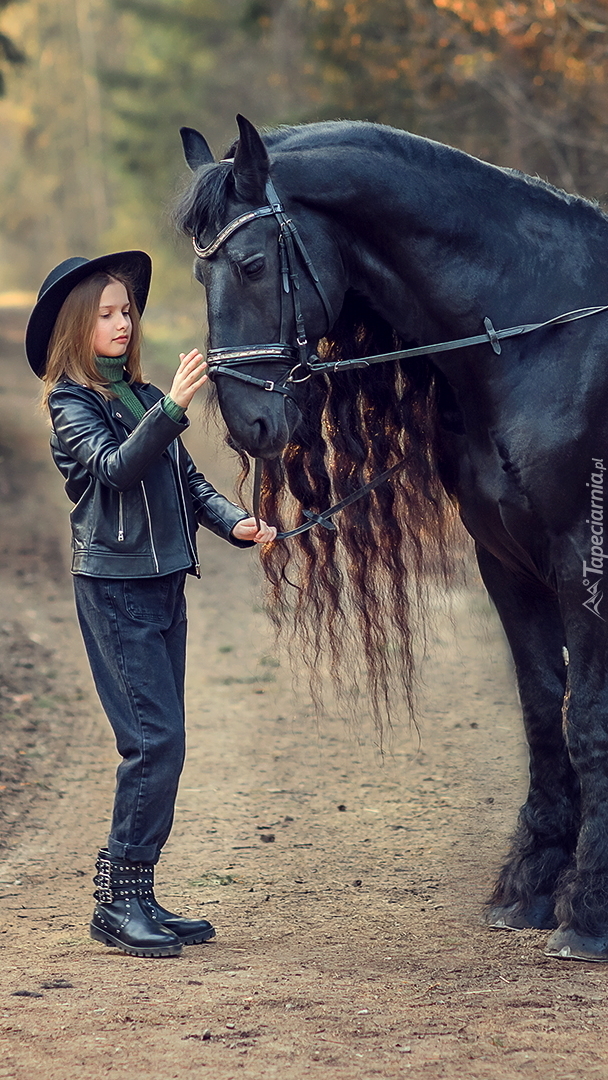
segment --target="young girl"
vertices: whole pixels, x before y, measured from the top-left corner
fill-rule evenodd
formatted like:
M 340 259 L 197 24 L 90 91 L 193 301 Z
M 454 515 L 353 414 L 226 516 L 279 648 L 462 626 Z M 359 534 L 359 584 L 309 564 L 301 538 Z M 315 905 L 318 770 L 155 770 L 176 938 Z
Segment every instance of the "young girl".
M 134 956 L 178 956 L 184 944 L 203 943 L 216 935 L 209 921 L 185 919 L 162 908 L 154 898 L 153 870 L 172 826 L 176 794 L 184 757 L 184 687 L 186 632 L 184 583 L 187 572 L 200 576 L 195 538 L 199 523 L 240 548 L 272 541 L 277 531 L 252 517 L 218 493 L 197 469 L 178 438 L 188 425 L 184 412 L 206 379 L 204 360 L 196 348 L 181 358 L 168 396 L 144 380 L 140 364 L 140 316 L 147 300 L 152 262 L 144 252 L 126 251 L 96 259 L 70 258 L 54 269 L 43 283 L 26 331 L 26 355 L 35 373 L 44 380 L 43 400 L 52 420 L 51 450 L 72 503 L 72 569 L 78 617 L 97 691 L 112 726 L 120 755 L 112 823 L 107 847 L 98 853 L 95 900 L 90 936 Z

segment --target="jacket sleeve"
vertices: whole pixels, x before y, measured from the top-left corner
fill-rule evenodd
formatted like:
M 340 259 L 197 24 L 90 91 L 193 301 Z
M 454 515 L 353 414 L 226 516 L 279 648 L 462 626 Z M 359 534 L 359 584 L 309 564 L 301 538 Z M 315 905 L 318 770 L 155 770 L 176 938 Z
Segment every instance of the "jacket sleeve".
M 49 398 L 49 408 L 54 430 L 63 449 L 89 473 L 105 485 L 119 491 L 125 491 L 139 483 L 151 463 L 160 456 L 188 424 L 173 421 L 163 410 L 160 400 L 149 410 L 126 440 L 121 443 L 112 432 L 102 406 L 91 396 L 84 397 L 67 387 L 60 387 L 52 392 Z
M 189 490 L 193 501 L 196 518 L 199 524 L 238 547 L 246 548 L 255 546 L 254 542 L 239 540 L 232 535 L 232 530 L 237 522 L 250 516 L 247 511 L 233 503 L 218 492 L 202 473 L 198 472 L 192 459 L 181 443 L 180 450 L 187 476 Z

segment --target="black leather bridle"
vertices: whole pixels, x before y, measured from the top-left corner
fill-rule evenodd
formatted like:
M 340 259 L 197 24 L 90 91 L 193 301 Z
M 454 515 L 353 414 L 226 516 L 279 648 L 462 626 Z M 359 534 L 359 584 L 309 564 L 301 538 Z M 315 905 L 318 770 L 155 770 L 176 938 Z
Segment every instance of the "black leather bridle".
M 196 235 L 192 237 L 195 254 L 202 260 L 210 259 L 237 230 L 258 219 L 274 215 L 279 227 L 278 235 L 281 291 L 280 341 L 276 343 L 209 350 L 207 358 L 209 378 L 214 379 L 219 375 L 230 377 L 270 392 L 277 392 L 290 397 L 294 396 L 293 387 L 317 373 L 334 373 L 355 368 L 367 368 L 374 364 L 449 351 L 480 344 L 490 344 L 495 354 L 501 354 L 500 340 L 524 335 L 543 328 L 562 325 L 608 310 L 608 305 L 578 309 L 539 323 L 525 324 L 496 331 L 489 317 L 484 318 L 485 333 L 459 339 L 375 355 L 363 358 L 324 362 L 314 353 L 308 353 L 308 342 L 300 299 L 300 283 L 297 254 L 301 259 L 324 306 L 328 332 L 334 324 L 335 314 L 304 243 L 293 220 L 285 212 L 272 181 L 268 179 L 264 188 L 268 204 L 238 216 L 228 223 L 206 247 L 201 245 Z M 317 524 L 336 530 L 330 518 L 341 509 L 357 500 L 382 483 L 406 464 L 401 461 L 319 516 L 303 509 L 308 520 L 296 529 L 278 534 L 276 539 L 283 539 L 303 533 Z M 241 366 L 275 362 L 287 365 L 288 370 L 281 380 L 265 380 L 238 370 Z M 296 346 L 283 341 L 286 334 L 286 314 L 284 298 L 291 296 L 296 338 Z M 262 460 L 256 457 L 254 477 L 254 515 L 259 523 Z M 232 164 L 233 159 L 224 159 L 223 163 Z
M 206 260 L 211 258 L 236 231 L 253 221 L 269 216 L 274 216 L 279 226 L 278 238 L 281 287 L 280 342 L 269 344 L 209 350 L 207 360 L 209 377 L 213 379 L 218 375 L 225 375 L 271 392 L 278 392 L 288 396 L 292 394 L 291 385 L 308 380 L 313 372 L 311 364 L 319 358 L 308 353 L 308 343 L 301 303 L 297 253 L 299 254 L 323 304 L 329 331 L 335 320 L 335 314 L 312 261 L 295 224 L 285 212 L 272 182 L 268 178 L 265 189 L 268 204 L 241 215 L 229 222 L 206 248 L 201 246 L 196 236 L 192 237 L 194 250 L 198 258 Z M 282 381 L 263 380 L 236 369 L 241 365 L 274 362 L 290 365 Z M 291 295 L 297 346 L 289 345 L 284 339 L 287 333 L 286 304 L 284 300 Z M 295 377 L 300 370 L 304 374 Z

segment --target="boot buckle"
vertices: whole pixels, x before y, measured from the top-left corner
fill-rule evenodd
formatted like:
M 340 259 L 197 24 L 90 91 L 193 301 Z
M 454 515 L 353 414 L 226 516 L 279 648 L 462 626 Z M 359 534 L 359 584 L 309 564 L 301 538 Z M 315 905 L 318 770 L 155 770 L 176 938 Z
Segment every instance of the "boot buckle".
M 112 903 L 113 899 L 112 881 L 111 877 L 112 865 L 110 859 L 99 858 L 97 862 L 97 868 L 99 872 L 94 879 L 94 884 L 98 887 L 95 893 L 95 899 L 102 903 Z

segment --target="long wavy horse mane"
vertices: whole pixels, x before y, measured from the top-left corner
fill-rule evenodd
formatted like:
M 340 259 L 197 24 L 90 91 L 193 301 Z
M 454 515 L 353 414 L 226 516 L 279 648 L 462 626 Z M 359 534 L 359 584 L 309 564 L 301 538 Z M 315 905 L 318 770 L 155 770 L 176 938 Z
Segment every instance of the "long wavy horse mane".
M 270 586 L 269 613 L 282 638 L 287 630 L 293 658 L 307 666 L 313 699 L 320 704 L 323 675 L 329 672 L 340 700 L 346 699 L 350 711 L 371 713 L 381 738 L 404 701 L 411 717 L 415 717 L 416 656 L 424 646 L 432 596 L 450 585 L 463 561 L 455 508 L 438 477 L 437 403 L 442 377 L 425 358 L 312 378 L 302 389 L 302 420 L 281 457 L 265 463 L 262 497 L 262 515 L 282 531 L 306 521 L 302 509 L 321 512 L 400 460 L 406 463 L 392 478 L 336 516 L 337 533 L 318 526 L 296 538 L 265 546 L 261 560 Z M 319 354 L 335 361 L 405 348 L 407 344 L 360 297 L 348 292 L 340 315 L 330 335 L 320 343 Z M 194 226 L 221 227 L 231 169 L 222 166 L 205 171 L 185 194 L 176 210 L 176 223 L 191 236 Z M 250 467 L 249 459 L 241 452 L 242 472 L 238 482 L 241 498 Z

